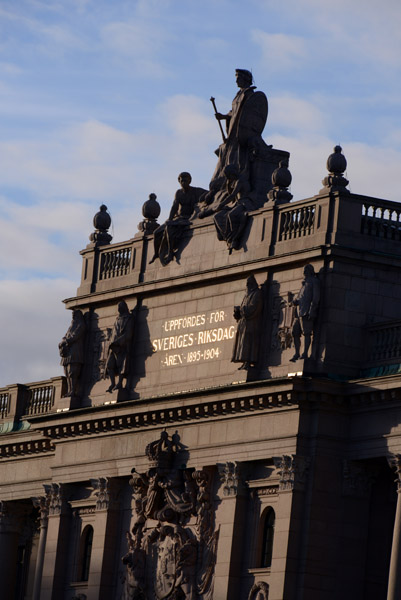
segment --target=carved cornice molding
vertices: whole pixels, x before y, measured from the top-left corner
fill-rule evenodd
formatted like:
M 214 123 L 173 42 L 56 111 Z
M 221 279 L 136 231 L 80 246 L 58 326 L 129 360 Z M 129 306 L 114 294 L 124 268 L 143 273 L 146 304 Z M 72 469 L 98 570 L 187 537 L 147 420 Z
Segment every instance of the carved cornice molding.
M 15 456 L 44 453 L 52 453 L 56 450 L 54 444 L 49 438 L 44 438 L 44 439 L 32 441 L 26 441 L 14 443 L 9 443 L 0 445 L 0 459 Z
M 279 488 L 280 492 L 295 491 L 304 491 L 306 482 L 308 476 L 310 464 L 310 458 L 296 455 L 284 455 L 282 456 L 273 458 L 279 477 L 280 475 Z

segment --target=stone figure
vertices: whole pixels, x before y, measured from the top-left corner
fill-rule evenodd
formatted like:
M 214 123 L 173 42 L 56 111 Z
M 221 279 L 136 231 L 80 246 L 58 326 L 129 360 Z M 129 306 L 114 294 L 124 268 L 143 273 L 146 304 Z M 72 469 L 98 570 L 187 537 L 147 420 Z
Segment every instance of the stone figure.
M 237 169 L 248 182 L 251 190 L 256 190 L 258 199 L 258 207 L 262 206 L 266 199 L 267 190 L 271 187 L 270 172 L 267 181 L 264 180 L 263 166 L 258 164 L 259 158 L 263 163 L 268 159 L 271 147 L 266 145 L 261 136 L 267 119 L 268 107 L 267 98 L 263 92 L 255 91 L 255 86 L 252 86 L 253 78 L 250 71 L 242 69 L 236 69 L 236 82 L 239 89 L 232 103 L 232 109 L 226 114 L 216 112 L 215 117 L 219 122 L 224 120 L 226 124 L 227 136 L 216 152 L 218 156 L 218 162 L 209 187 L 212 202 L 215 195 L 225 187 L 225 179 L 224 170 L 227 165 L 235 165 Z
M 298 358 L 307 359 L 315 324 L 320 297 L 320 283 L 311 264 L 307 264 L 304 269 L 304 278 L 301 289 L 293 303 L 297 308 L 295 319 L 292 331 L 294 341 L 295 353 L 291 360 L 295 362 Z M 300 356 L 301 336 L 304 335 L 304 351 Z
M 107 391 L 111 392 L 114 390 L 121 390 L 123 386 L 123 378 L 128 376 L 130 352 L 134 329 L 133 315 L 129 310 L 125 301 L 120 301 L 118 305 L 118 316 L 114 324 L 111 336 L 108 352 L 108 356 L 106 366 L 106 371 L 110 379 L 110 385 Z M 118 380 L 116 384 L 116 376 L 118 376 Z
M 226 179 L 226 186 L 214 196 L 213 204 L 202 209 L 199 214 L 199 218 L 203 218 L 208 215 L 214 213 L 214 220 L 219 240 L 225 240 L 229 249 L 229 254 L 234 249 L 239 249 L 241 241 L 242 234 L 247 222 L 248 216 L 248 211 L 254 210 L 258 207 L 255 198 L 255 192 L 251 191 L 249 182 L 245 176 L 241 174 L 236 166 L 230 164 L 225 166 L 224 171 L 224 175 Z M 205 198 L 206 203 L 211 196 L 207 194 Z
M 67 392 L 64 396 L 71 397 L 77 396 L 78 383 L 84 361 L 84 347 L 86 327 L 82 310 L 73 310 L 71 325 L 59 344 L 59 350 L 61 358 L 60 364 L 64 367 L 64 371 L 67 381 Z
M 257 283 L 255 277 L 252 275 L 247 278 L 247 290 L 241 305 L 234 307 L 234 316 L 238 323 L 231 362 L 238 362 L 242 363 L 239 369 L 248 369 L 256 364 L 258 360 L 259 354 L 260 318 L 262 314 L 263 306 L 263 297 L 262 292 Z
M 213 581 L 219 531 L 215 531 L 214 506 L 211 496 L 211 480 L 206 472 L 187 468 L 182 463 L 184 450 L 174 436 L 170 437 L 164 430 L 159 440 L 149 443 L 145 450 L 151 466 L 146 473 L 137 473 L 134 468 L 130 482 L 133 492 L 133 512 L 134 522 L 131 533 L 127 533 L 128 552 L 122 559 L 126 567 L 125 582 L 122 600 L 166 598 L 186 600 L 213 600 Z
M 163 265 L 167 264 L 175 257 L 177 260 L 177 252 L 181 238 L 184 232 L 189 226 L 191 218 L 196 210 L 200 197 L 207 192 L 202 188 L 194 187 L 190 185 L 192 180 L 190 173 L 186 172 L 181 172 L 178 177 L 181 188 L 176 192 L 175 196 L 168 220 L 154 231 L 154 254 L 150 262 L 152 264 L 158 257 Z

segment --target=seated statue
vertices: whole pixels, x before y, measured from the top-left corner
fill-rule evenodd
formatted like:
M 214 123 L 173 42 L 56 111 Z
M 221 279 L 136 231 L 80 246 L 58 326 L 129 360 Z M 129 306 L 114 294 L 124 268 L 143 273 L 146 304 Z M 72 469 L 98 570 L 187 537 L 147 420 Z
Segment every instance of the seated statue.
M 242 234 L 247 222 L 248 216 L 248 211 L 255 210 L 257 207 L 255 199 L 255 193 L 251 191 L 249 182 L 245 176 L 239 173 L 238 168 L 234 165 L 227 165 L 224 169 L 224 174 L 226 179 L 226 183 L 225 187 L 215 194 L 212 204 L 202 209 L 199 214 L 199 219 L 214 213 L 214 222 L 216 227 L 218 239 L 226 241 L 230 255 L 233 249 L 239 249 L 241 241 Z M 205 204 L 212 199 L 212 195 L 208 194 L 205 197 Z
M 177 190 L 170 213 L 168 220 L 154 231 L 154 254 L 150 262 L 153 263 L 158 257 L 163 266 L 169 263 L 174 257 L 177 259 L 177 253 L 182 236 L 184 232 L 189 226 L 191 218 L 196 214 L 197 206 L 201 196 L 206 193 L 206 189 L 191 186 L 192 176 L 187 172 L 183 172 L 177 177 L 182 189 Z

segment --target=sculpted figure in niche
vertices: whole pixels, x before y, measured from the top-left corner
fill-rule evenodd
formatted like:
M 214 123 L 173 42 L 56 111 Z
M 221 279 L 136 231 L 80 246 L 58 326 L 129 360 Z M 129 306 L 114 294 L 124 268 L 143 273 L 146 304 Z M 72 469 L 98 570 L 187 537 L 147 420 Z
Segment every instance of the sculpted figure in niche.
M 170 211 L 169 219 L 155 230 L 154 235 L 154 254 L 150 262 L 152 264 L 158 257 L 163 265 L 167 264 L 175 257 L 177 260 L 177 251 L 183 234 L 190 224 L 190 220 L 196 210 L 201 195 L 207 192 L 202 188 L 194 187 L 190 185 L 192 178 L 189 172 L 181 172 L 178 177 L 181 188 L 176 192 L 172 207 Z
M 226 122 L 227 137 L 216 152 L 218 156 L 218 162 L 209 187 L 211 199 L 211 204 L 216 193 L 226 186 L 224 169 L 228 165 L 235 165 L 238 171 L 248 182 L 252 190 L 259 188 L 258 177 L 252 165 L 257 158 L 264 158 L 269 149 L 261 137 L 267 118 L 268 107 L 266 95 L 261 91 L 255 92 L 255 86 L 252 86 L 253 78 L 250 71 L 242 69 L 236 69 L 236 82 L 239 89 L 232 103 L 232 109 L 226 115 L 216 111 L 215 115 L 217 120 Z M 265 197 L 259 205 L 264 204 Z
M 262 292 L 257 283 L 255 277 L 252 275 L 247 278 L 247 290 L 241 305 L 234 307 L 234 316 L 238 323 L 232 358 L 232 362 L 237 362 L 242 363 L 239 369 L 248 369 L 256 364 L 258 360 L 259 354 L 260 324 L 260 318 L 262 314 L 263 304 L 263 297 Z
M 77 396 L 77 391 L 78 383 L 84 361 L 84 346 L 86 327 L 83 315 L 81 310 L 73 310 L 71 324 L 67 332 L 59 344 L 59 350 L 61 358 L 60 364 L 64 367 L 64 371 L 67 381 L 67 392 L 64 396 L 72 397 Z
M 130 312 L 125 301 L 120 301 L 118 305 L 118 316 L 114 324 L 109 347 L 106 367 L 106 371 L 110 379 L 110 385 L 107 391 L 120 390 L 123 386 L 123 378 L 128 376 L 130 351 L 134 330 L 133 316 Z M 116 377 L 118 380 L 116 384 Z
M 292 331 L 295 349 L 295 353 L 291 361 L 295 362 L 299 358 L 305 359 L 308 358 L 308 354 L 314 329 L 320 297 L 320 283 L 311 264 L 307 264 L 304 269 L 304 278 L 301 289 L 293 303 L 297 308 L 296 315 Z M 302 355 L 300 355 L 301 339 L 302 334 L 304 337 L 304 349 Z

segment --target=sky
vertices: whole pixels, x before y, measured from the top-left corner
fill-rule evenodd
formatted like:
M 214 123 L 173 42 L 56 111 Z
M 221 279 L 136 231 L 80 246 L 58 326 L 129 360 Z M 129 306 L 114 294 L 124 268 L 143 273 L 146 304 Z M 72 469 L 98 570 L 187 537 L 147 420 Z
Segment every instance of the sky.
M 252 70 L 256 87 L 267 94 L 270 112 L 263 136 L 268 144 L 290 152 L 291 190 L 295 200 L 313 196 L 320 190 L 328 156 L 339 143 L 348 161 L 347 174 L 351 191 L 400 202 L 399 181 L 401 158 L 401 3 L 397 0 L 285 0 L 137 0 L 0 0 L 0 332 L 0 386 L 44 380 L 63 374 L 57 347 L 72 318 L 61 301 L 74 295 L 80 282 L 81 260 L 80 254 L 93 230 L 92 219 L 102 202 L 111 213 L 114 243 L 135 236 L 143 202 L 155 192 L 162 208 L 159 223 L 167 219 L 180 171 L 191 171 L 194 186 L 207 188 L 216 163 L 214 152 L 222 140 L 209 98 L 214 95 L 219 112 L 227 112 L 236 93 L 235 68 Z

